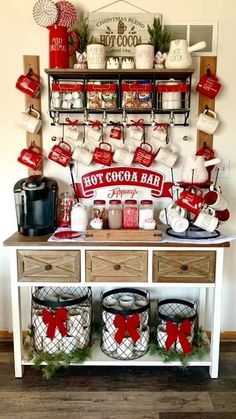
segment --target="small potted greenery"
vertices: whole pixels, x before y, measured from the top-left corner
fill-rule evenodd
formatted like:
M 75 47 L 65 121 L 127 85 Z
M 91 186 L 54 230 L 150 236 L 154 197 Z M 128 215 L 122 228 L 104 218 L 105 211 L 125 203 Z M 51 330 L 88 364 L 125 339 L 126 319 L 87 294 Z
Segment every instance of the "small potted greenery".
M 161 22 L 160 18 L 154 18 L 152 26 L 148 25 L 148 31 L 150 38 L 150 42 L 154 47 L 154 55 L 155 53 L 154 62 L 154 67 L 159 69 L 164 68 L 164 62 L 167 56 L 168 51 L 169 51 L 171 35 L 170 34 L 163 26 Z
M 87 56 L 86 49 L 88 44 L 92 41 L 89 37 L 88 24 L 88 18 L 81 18 L 76 24 L 74 28 L 75 31 L 77 32 L 79 41 L 78 48 L 76 52 L 76 58 L 77 62 L 74 66 L 74 68 L 78 69 L 82 69 L 87 68 Z

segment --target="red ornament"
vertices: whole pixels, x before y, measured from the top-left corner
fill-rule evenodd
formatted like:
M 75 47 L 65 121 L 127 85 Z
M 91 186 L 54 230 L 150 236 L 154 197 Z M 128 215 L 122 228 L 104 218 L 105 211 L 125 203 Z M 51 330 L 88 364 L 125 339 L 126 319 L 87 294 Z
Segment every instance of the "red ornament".
M 175 344 L 175 342 L 178 337 L 182 348 L 185 354 L 186 353 L 191 352 L 191 346 L 187 338 L 190 334 L 191 330 L 191 325 L 190 320 L 186 319 L 181 322 L 181 323 L 177 324 L 169 320 L 167 320 L 166 325 L 167 338 L 165 344 L 166 350 L 168 351 L 171 347 L 174 342 Z
M 67 334 L 67 330 L 65 324 L 64 326 L 64 322 L 66 322 L 67 318 L 67 309 L 63 307 L 61 307 L 57 309 L 55 313 L 53 313 L 47 309 L 43 309 L 42 312 L 42 316 L 43 322 L 47 325 L 48 325 L 46 334 L 49 338 L 53 339 L 55 335 L 56 328 L 58 328 L 59 332 L 60 332 L 62 337 L 66 336 Z
M 113 323 L 118 330 L 116 332 L 114 337 L 117 343 L 120 344 L 125 336 L 127 332 L 132 339 L 134 343 L 135 342 L 140 338 L 140 335 L 136 328 L 138 327 L 140 322 L 139 319 L 139 315 L 137 312 L 136 314 L 129 316 L 126 317 L 120 314 L 116 314 Z

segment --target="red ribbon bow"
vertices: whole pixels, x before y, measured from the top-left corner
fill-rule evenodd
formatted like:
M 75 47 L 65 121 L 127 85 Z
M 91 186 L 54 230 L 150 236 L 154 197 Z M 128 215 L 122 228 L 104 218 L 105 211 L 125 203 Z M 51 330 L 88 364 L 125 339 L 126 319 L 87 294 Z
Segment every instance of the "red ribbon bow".
M 101 122 L 98 120 L 96 120 L 92 121 L 94 120 L 89 120 L 90 124 L 91 122 L 92 128 L 96 128 L 100 129 L 101 127 Z
M 127 127 L 133 126 L 137 126 L 135 127 L 140 128 L 144 130 L 144 120 L 145 119 L 141 118 L 137 120 L 131 120 L 132 124 L 127 124 Z
M 166 326 L 167 338 L 165 344 L 165 345 L 167 352 L 178 337 L 180 342 L 182 348 L 185 354 L 186 353 L 191 352 L 191 346 L 189 342 L 188 341 L 187 336 L 189 336 L 191 331 L 191 325 L 190 320 L 186 319 L 181 322 L 181 323 L 177 324 L 169 320 L 167 320 Z
M 125 317 L 120 314 L 116 314 L 113 323 L 118 330 L 116 332 L 114 337 L 117 343 L 120 344 L 125 336 L 125 335 L 127 331 L 129 335 L 132 339 L 134 343 L 135 342 L 139 339 L 140 335 L 138 331 L 137 332 L 137 328 L 139 325 L 139 314 L 135 314 L 130 316 Z
M 68 117 L 66 117 L 65 121 L 69 123 L 67 124 L 74 126 L 81 125 L 81 123 L 79 123 L 78 119 L 72 120 Z
M 66 323 L 67 317 L 67 309 L 63 307 L 58 308 L 55 313 L 53 313 L 47 309 L 43 309 L 42 312 L 42 316 L 43 322 L 47 325 L 48 325 L 46 334 L 49 338 L 53 339 L 55 335 L 55 331 L 57 327 L 63 338 L 67 334 L 67 330 L 64 324 L 65 321 Z
M 156 130 L 160 128 L 165 128 L 166 132 L 169 126 L 169 124 L 167 123 L 155 123 L 154 131 L 155 130 Z

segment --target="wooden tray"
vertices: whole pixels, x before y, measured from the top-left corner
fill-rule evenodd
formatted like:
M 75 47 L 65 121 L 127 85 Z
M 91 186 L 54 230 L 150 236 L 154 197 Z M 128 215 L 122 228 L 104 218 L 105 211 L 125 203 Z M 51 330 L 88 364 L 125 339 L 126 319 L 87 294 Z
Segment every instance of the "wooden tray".
M 124 229 L 116 230 L 108 229 L 106 230 L 86 230 L 85 235 L 85 240 L 102 240 L 107 241 L 105 240 L 116 241 L 145 241 L 162 240 L 162 230 L 144 230 L 140 229 L 134 230 L 128 230 Z

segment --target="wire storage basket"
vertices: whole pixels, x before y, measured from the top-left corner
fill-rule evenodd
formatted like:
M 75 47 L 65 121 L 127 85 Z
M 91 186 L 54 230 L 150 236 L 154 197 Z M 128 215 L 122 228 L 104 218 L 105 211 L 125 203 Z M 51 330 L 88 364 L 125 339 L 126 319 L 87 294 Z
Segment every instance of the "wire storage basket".
M 131 288 L 120 288 L 102 293 L 102 325 L 101 350 L 107 355 L 115 359 L 126 360 L 130 360 L 142 357 L 148 350 L 150 330 L 149 326 L 150 314 L 150 295 L 148 291 Z
M 92 295 L 90 287 L 40 287 L 32 294 L 32 310 L 31 315 L 32 319 L 34 348 L 37 353 L 47 352 L 52 354 L 60 352 L 70 353 L 76 349 L 82 349 L 90 344 L 91 334 L 92 302 Z
M 176 299 L 167 299 L 158 301 L 157 306 L 157 343 L 159 348 L 163 348 L 167 351 L 170 349 L 180 353 L 185 352 L 190 352 L 194 337 L 194 333 L 197 326 L 197 306 L 196 302 L 192 303 L 192 302 L 180 299 Z

